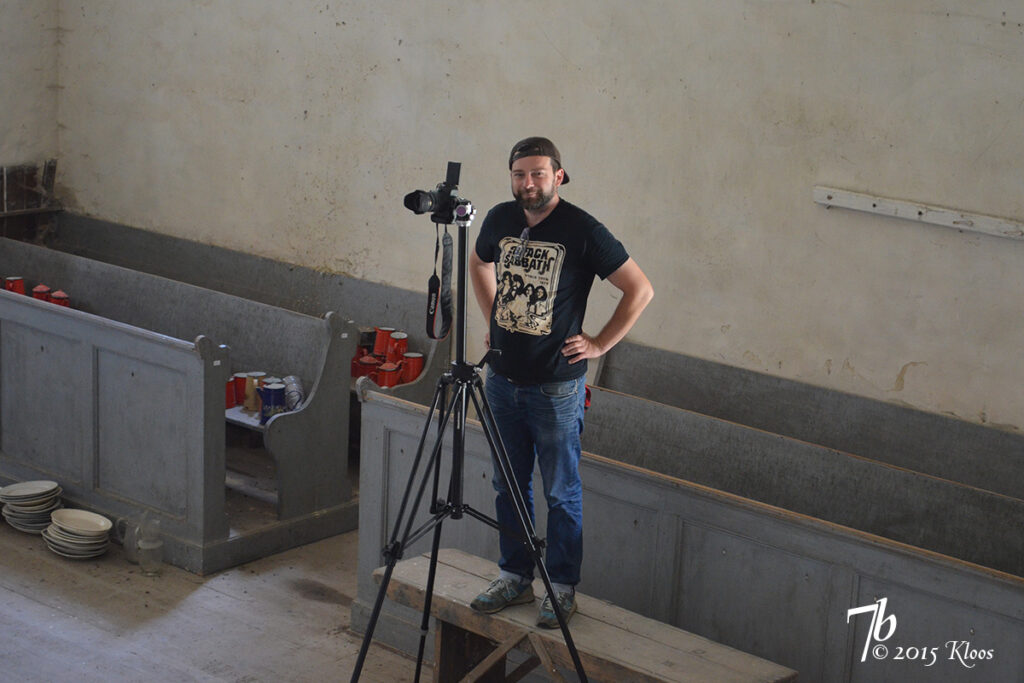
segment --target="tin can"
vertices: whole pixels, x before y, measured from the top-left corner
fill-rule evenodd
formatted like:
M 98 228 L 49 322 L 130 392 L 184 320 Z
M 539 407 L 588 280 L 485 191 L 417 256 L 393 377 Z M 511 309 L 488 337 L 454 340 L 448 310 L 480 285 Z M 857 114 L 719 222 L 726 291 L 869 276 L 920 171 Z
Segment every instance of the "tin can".
M 234 386 L 235 396 L 235 404 L 240 405 L 244 404 L 246 397 L 246 381 L 249 373 L 241 372 L 235 372 L 232 377 L 232 381 Z
M 10 276 L 5 279 L 4 286 L 5 290 L 15 292 L 15 293 L 26 294 L 25 285 L 23 277 L 19 276 Z
M 282 383 L 268 383 L 259 389 L 259 394 L 261 399 L 260 418 L 260 424 L 266 424 L 270 418 L 277 414 L 285 411 L 285 385 Z
M 289 411 L 294 410 L 301 404 L 304 399 L 304 390 L 300 377 L 293 375 L 285 377 L 283 381 L 285 389 L 285 406 Z
M 397 331 L 392 327 L 379 327 L 376 328 L 376 335 L 372 354 L 381 358 L 386 356 L 391 333 Z
M 254 371 L 247 373 L 246 380 L 245 398 L 243 406 L 245 410 L 252 412 L 259 412 L 261 409 L 261 399 L 258 391 L 262 384 L 262 380 L 267 374 L 261 371 Z
M 394 387 L 398 385 L 400 381 L 400 368 L 396 363 L 384 362 L 378 369 L 377 375 L 378 377 L 377 384 L 382 387 Z
M 407 333 L 397 331 L 392 333 L 389 337 L 385 361 L 398 364 L 402 361 L 404 353 L 408 350 L 408 337 Z
M 424 358 L 422 353 L 416 352 L 407 352 L 403 355 L 402 370 L 402 382 L 406 383 L 414 381 L 422 372 L 424 365 Z
M 381 362 L 379 359 L 372 355 L 366 355 L 359 359 L 358 363 L 357 374 L 358 377 L 368 376 L 372 378 Z

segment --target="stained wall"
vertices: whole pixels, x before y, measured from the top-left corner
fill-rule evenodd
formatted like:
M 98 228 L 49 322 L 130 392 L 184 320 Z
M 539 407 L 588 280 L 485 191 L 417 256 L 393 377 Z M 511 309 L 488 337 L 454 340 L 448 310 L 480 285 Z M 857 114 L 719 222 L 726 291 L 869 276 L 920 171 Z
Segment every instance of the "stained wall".
M 461 193 L 483 209 L 509 196 L 505 163 L 510 145 L 525 135 L 545 134 L 557 141 L 573 180 L 562 196 L 596 214 L 618 235 L 655 284 L 657 297 L 630 337 L 634 341 L 1014 430 L 1022 425 L 1024 242 L 817 205 L 811 190 L 822 185 L 1024 221 L 1021 118 L 1024 113 L 1024 10 L 1008 2 L 953 0 L 940 8 L 925 0 L 868 0 L 856 3 L 797 0 L 497 2 L 214 2 L 140 3 L 106 0 L 85 3 L 13 1 L 0 10 L 4 56 L 16 55 L 15 75 L 0 82 L 5 102 L 21 87 L 48 126 L 23 113 L 3 126 L 5 158 L 59 153 L 61 197 L 75 211 L 148 230 L 409 288 L 423 288 L 433 268 L 434 227 L 401 207 L 404 193 L 442 181 L 447 160 L 462 161 Z M 57 21 L 34 32 L 47 47 L 31 58 L 11 47 L 8 15 L 34 15 L 40 6 Z M 590 331 L 594 332 L 616 304 L 616 290 L 603 284 L 592 295 Z M 473 310 L 471 356 L 480 352 L 483 324 Z

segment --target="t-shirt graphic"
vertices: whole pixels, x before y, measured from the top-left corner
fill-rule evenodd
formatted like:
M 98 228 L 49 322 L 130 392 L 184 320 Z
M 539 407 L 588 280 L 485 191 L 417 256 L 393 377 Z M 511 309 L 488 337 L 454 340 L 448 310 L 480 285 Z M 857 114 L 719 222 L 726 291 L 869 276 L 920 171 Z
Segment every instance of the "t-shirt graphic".
M 500 241 L 501 257 L 497 265 L 496 274 L 498 280 L 495 316 L 496 323 L 506 330 L 541 336 L 550 334 L 552 329 L 552 313 L 560 275 L 565 257 L 565 248 L 562 244 L 537 241 L 526 241 L 513 237 L 506 237 Z

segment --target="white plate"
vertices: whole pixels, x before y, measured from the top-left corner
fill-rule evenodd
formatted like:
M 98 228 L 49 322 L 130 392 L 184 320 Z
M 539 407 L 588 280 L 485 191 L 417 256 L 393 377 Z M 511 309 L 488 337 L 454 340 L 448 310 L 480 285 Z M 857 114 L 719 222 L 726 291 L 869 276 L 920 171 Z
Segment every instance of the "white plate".
M 58 499 L 43 507 L 24 507 L 11 503 L 4 504 L 2 509 L 6 513 L 14 514 L 22 516 L 36 516 L 48 518 L 52 512 L 62 507 L 61 501 Z
M 62 536 L 55 530 L 53 524 L 51 526 L 43 530 L 41 534 L 48 545 L 57 547 L 69 553 L 85 554 L 107 549 L 109 546 L 109 540 L 105 539 L 101 539 L 94 542 L 85 543 L 76 541 L 71 541 Z
M 47 480 L 36 480 L 16 483 L 0 488 L 0 498 L 6 502 L 10 502 L 18 499 L 31 498 L 48 494 L 59 488 L 59 483 Z
M 112 527 L 112 522 L 105 517 L 85 510 L 65 508 L 53 511 L 50 518 L 57 526 L 68 532 L 85 536 L 102 536 L 107 534 Z
M 31 512 L 27 513 L 19 511 L 15 509 L 11 509 L 8 505 L 4 505 L 2 509 L 2 515 L 4 516 L 26 521 L 44 521 L 48 519 L 53 512 L 47 512 L 42 514 Z
M 107 548 L 85 554 L 68 552 L 64 550 L 47 543 L 48 548 L 54 553 L 66 558 L 79 560 L 84 559 L 89 559 L 101 556 L 107 552 Z
M 48 539 L 68 546 L 91 547 L 95 547 L 109 543 L 109 538 L 106 536 L 81 536 L 76 534 L 72 534 L 63 530 L 55 524 L 49 524 L 44 533 Z
M 41 508 L 49 506 L 55 501 L 61 500 L 59 493 L 58 495 L 48 495 L 44 497 L 27 499 L 0 499 L 0 502 L 22 509 L 28 509 Z
M 39 523 L 47 523 L 51 522 L 49 513 L 43 514 L 24 514 L 14 511 L 10 511 L 5 508 L 2 513 L 6 519 L 12 519 L 24 523 L 32 524 Z
M 46 528 L 46 524 L 37 525 L 33 524 L 26 524 L 22 523 L 17 520 L 13 520 L 5 516 L 5 518 L 9 525 L 18 530 L 28 533 L 38 535 Z
M 24 499 L 5 501 L 1 501 L 15 509 L 26 511 L 43 509 L 52 507 L 61 500 L 59 493 L 55 495 L 48 495 L 44 497 L 29 499 Z M 59 488 L 57 492 L 62 492 Z

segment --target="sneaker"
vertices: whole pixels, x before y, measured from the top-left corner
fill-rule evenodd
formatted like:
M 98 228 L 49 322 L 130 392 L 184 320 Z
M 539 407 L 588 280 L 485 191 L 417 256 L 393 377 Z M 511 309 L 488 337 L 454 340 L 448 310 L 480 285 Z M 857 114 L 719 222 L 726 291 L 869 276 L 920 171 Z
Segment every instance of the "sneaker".
M 471 604 L 472 609 L 489 614 L 498 612 L 508 606 L 530 603 L 534 601 L 534 595 L 531 581 L 521 582 L 514 579 L 498 578 L 491 582 L 488 588 L 474 599 Z
M 561 627 L 552 605 L 550 595 L 547 595 L 543 601 L 540 610 L 537 624 L 542 627 L 552 629 L 557 629 Z M 559 607 L 567 624 L 577 608 L 574 592 L 570 591 L 556 593 Z

